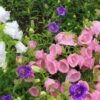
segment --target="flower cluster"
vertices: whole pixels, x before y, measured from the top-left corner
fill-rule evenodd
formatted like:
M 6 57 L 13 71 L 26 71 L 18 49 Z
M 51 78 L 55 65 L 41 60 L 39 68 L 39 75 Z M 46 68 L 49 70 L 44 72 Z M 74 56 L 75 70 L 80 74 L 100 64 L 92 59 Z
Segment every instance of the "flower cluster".
M 60 27 L 55 23 L 57 22 L 53 22 L 48 24 L 48 28 L 49 32 L 57 33 L 55 32 L 59 31 Z M 65 16 L 66 10 L 67 12 L 66 8 L 63 7 L 63 6 L 59 6 L 61 7 L 58 7 L 56 11 L 57 11 L 57 14 L 61 16 Z
M 91 26 L 89 27 L 85 26 L 78 38 L 74 33 L 70 32 L 60 32 L 55 36 L 55 40 L 56 42 L 51 44 L 49 48 L 49 53 L 46 53 L 44 49 L 38 50 L 37 50 L 31 55 L 29 51 L 33 51 L 37 47 L 37 43 L 36 42 L 32 40 L 28 41 L 28 46 L 26 47 L 21 41 L 17 41 L 16 45 L 17 53 L 23 53 L 30 54 L 30 56 L 28 60 L 23 57 L 26 55 L 16 55 L 16 62 L 19 66 L 20 63 L 20 65 L 17 69 L 17 75 L 19 76 L 18 83 L 15 82 L 15 86 L 17 83 L 18 86 L 19 82 L 19 81 L 24 80 L 24 82 L 31 82 L 32 84 L 31 88 L 28 90 L 32 97 L 41 97 L 46 94 L 48 98 L 50 94 L 51 97 L 58 98 L 65 98 L 61 95 L 62 93 L 64 97 L 65 95 L 66 100 L 99 100 L 100 96 L 100 70 L 99 72 L 100 66 L 100 45 L 97 38 L 100 34 L 100 22 L 98 21 L 93 21 Z M 18 29 L 19 26 L 16 21 L 12 21 L 14 22 L 9 22 L 5 24 L 5 26 L 4 33 L 8 35 L 14 39 L 22 40 L 21 39 L 23 34 L 23 32 Z M 6 56 L 5 45 L 5 43 L 1 41 L 0 44 L 0 67 L 4 66 Z M 93 77 L 93 87 L 89 82 L 90 81 L 83 81 L 83 76 L 82 72 L 86 72 L 84 71 L 92 71 Z M 55 33 L 61 28 L 55 23 L 57 22 L 53 22 L 48 24 L 48 28 L 49 32 L 53 32 Z M 63 57 L 64 53 L 68 47 L 76 47 L 77 49 L 77 45 L 79 47 L 78 51 L 76 51 Z M 65 81 L 61 82 L 57 79 L 53 79 L 53 76 L 58 74 L 59 72 L 62 74 L 66 75 Z M 65 16 L 66 9 L 62 6 L 61 6 L 57 8 L 57 13 L 61 16 Z M 11 95 L 7 95 L 7 96 L 2 97 L 2 100 L 12 100 Z M 37 73 L 42 76 L 43 80 L 37 78 Z M 99 78 L 96 80 L 97 84 L 95 84 L 95 76 Z M 9 12 L 4 11 L 3 10 L 4 15 Z M 36 60 L 31 59 L 32 55 L 35 59 Z M 40 86 L 39 82 L 44 83 Z M 3 22 L 7 21 L 5 17 Z M 3 20 L 3 17 L 1 15 L 1 20 Z M 43 91 L 45 88 L 46 92 Z M 95 56 L 99 56 L 98 58 Z M 26 67 L 27 65 L 28 63 L 28 67 Z M 15 91 L 14 89 L 13 92 Z M 63 100 L 65 99 L 60 99 Z
M 4 34 L 6 34 L 13 38 L 14 39 L 20 40 L 18 42 L 16 42 L 16 45 L 17 53 L 22 53 L 27 51 L 27 47 L 25 47 L 23 43 L 20 41 L 22 38 L 23 34 L 23 32 L 21 31 L 19 31 L 19 26 L 17 22 L 17 21 L 8 22 L 6 21 L 10 19 L 10 11 L 5 11 L 5 9 L 4 8 L 0 6 L 0 21 L 4 23 L 5 26 L 3 30 Z

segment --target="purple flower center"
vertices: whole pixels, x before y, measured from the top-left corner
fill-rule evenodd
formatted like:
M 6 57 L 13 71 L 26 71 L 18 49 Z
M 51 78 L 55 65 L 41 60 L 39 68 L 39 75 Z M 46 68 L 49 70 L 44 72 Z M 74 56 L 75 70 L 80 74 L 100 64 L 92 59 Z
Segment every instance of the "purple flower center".
M 69 91 L 72 96 L 73 99 L 77 100 L 81 100 L 86 97 L 86 93 L 87 89 L 84 85 L 80 84 L 74 84 L 70 87 Z
M 76 94 L 79 95 L 81 94 L 81 91 L 77 89 L 76 90 Z
M 58 14 L 61 16 L 65 16 L 66 8 L 62 7 L 64 6 L 59 6 L 61 7 L 58 7 L 56 11 L 57 11 L 57 15 Z
M 25 73 L 25 72 L 24 68 L 23 68 L 18 71 L 23 74 Z
M 60 29 L 58 25 L 57 26 L 56 22 L 53 22 L 48 24 L 48 28 L 49 32 L 54 32 L 55 33 Z
M 50 26 L 50 29 L 53 30 L 54 30 L 54 26 Z
M 61 14 L 63 12 L 60 8 L 59 11 Z
M 31 67 L 26 67 L 25 65 L 21 65 L 21 66 L 17 68 L 17 72 L 18 72 L 20 78 L 28 78 L 29 75 L 30 77 L 31 73 Z

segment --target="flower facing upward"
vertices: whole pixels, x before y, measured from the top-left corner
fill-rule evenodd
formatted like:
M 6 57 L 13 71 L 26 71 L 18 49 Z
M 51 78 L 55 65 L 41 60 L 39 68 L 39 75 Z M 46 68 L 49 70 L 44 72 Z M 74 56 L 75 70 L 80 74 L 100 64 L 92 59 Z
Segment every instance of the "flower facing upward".
M 48 28 L 49 32 L 54 32 L 55 33 L 60 29 L 58 25 L 57 26 L 56 22 L 53 22 L 48 24 Z
M 10 93 L 9 95 L 5 96 L 2 97 L 2 100 L 12 100 Z
M 65 16 L 65 12 L 67 11 L 66 8 L 62 7 L 64 6 L 59 6 L 61 7 L 58 7 L 56 11 L 57 11 L 57 15 L 58 14 L 61 16 Z
M 17 68 L 17 72 L 18 72 L 20 78 L 29 78 L 27 77 L 31 76 L 32 72 L 31 71 L 31 67 L 26 67 L 25 65 L 21 65 L 21 66 Z
M 32 86 L 29 90 L 30 94 L 34 97 L 38 97 L 39 93 L 39 91 L 37 87 L 35 85 L 33 88 Z
M 81 100 L 86 97 L 86 91 L 88 90 L 84 85 L 80 84 L 74 84 L 71 86 L 70 87 L 69 92 L 71 96 L 72 94 L 72 98 L 75 100 Z

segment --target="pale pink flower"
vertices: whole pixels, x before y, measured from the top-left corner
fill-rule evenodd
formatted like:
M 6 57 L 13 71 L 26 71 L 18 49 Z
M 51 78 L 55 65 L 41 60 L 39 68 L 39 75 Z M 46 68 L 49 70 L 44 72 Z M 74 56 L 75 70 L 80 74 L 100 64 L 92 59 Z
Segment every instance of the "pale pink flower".
M 81 84 L 85 86 L 85 88 L 86 86 L 89 91 L 89 86 L 87 82 L 82 80 L 81 80 L 77 83 L 80 84 Z
M 37 44 L 35 41 L 29 41 L 29 48 L 34 49 L 36 48 Z
M 96 69 L 100 69 L 100 65 L 96 65 L 94 66 Z
M 96 86 L 96 90 L 100 91 L 100 83 L 97 83 Z
M 54 53 L 54 55 L 52 54 L 47 54 L 46 57 L 46 59 L 44 60 L 51 61 L 55 60 L 55 56 L 56 57 Z
M 55 90 L 53 89 L 54 87 L 55 89 L 60 90 L 60 83 L 56 80 L 55 80 L 48 78 L 47 82 L 46 80 L 44 84 L 46 88 L 47 91 L 49 88 L 51 89 L 49 91 L 52 96 L 57 96 L 57 94 Z M 53 88 L 51 88 L 50 87 L 51 85 Z
M 81 73 L 78 71 L 74 69 L 72 69 L 68 72 L 68 76 L 67 76 L 70 82 L 74 82 L 78 81 L 81 77 Z
M 93 50 L 95 50 L 95 48 L 98 44 L 97 39 L 95 37 L 94 40 L 92 40 L 88 46 L 90 48 Z
M 16 62 L 20 62 L 18 61 L 22 60 L 23 56 L 16 56 Z
M 42 50 L 37 50 L 35 54 L 35 57 L 38 59 L 44 59 L 45 55 L 43 48 Z
M 97 45 L 95 48 L 95 52 L 100 52 L 100 45 Z
M 41 68 L 45 68 L 46 66 L 45 60 L 43 59 L 41 59 L 37 61 L 36 64 L 37 66 Z
M 96 90 L 92 93 L 93 99 L 94 100 L 100 100 L 100 92 Z
M 88 92 L 86 92 L 86 98 L 82 99 L 83 100 L 94 100 L 92 94 Z
M 100 21 L 93 21 L 93 26 L 90 27 L 90 28 L 92 31 L 94 35 L 95 33 L 97 38 L 100 32 Z
M 36 62 L 34 61 L 30 61 L 28 65 L 29 66 L 31 67 L 32 65 L 36 65 Z
M 97 39 L 95 37 L 94 40 L 92 40 L 90 44 L 87 46 L 89 47 L 96 52 L 100 52 L 100 45 L 98 43 Z
M 50 95 L 56 97 L 58 95 L 56 91 L 52 90 L 50 90 Z
M 80 69 L 86 70 L 91 69 L 93 68 L 95 60 L 95 58 L 86 58 L 86 60 L 85 58 L 83 62 L 82 60 L 82 63 L 80 67 Z M 81 62 L 81 61 L 80 60 L 80 62 Z
M 91 58 L 92 56 L 92 49 L 88 47 L 89 48 L 82 47 L 80 53 L 81 51 L 81 56 L 83 56 L 85 58 Z
M 56 41 L 58 41 L 58 45 L 59 44 L 67 45 L 74 46 L 78 44 L 73 41 L 76 41 L 72 39 L 75 38 L 75 34 L 66 34 L 66 32 L 61 32 L 57 34 L 55 38 Z
M 32 86 L 29 90 L 30 94 L 34 97 L 38 97 L 39 95 L 39 91 L 37 87 L 35 85 L 33 88 Z
M 61 61 L 60 59 L 58 66 L 58 70 L 63 73 L 67 73 L 69 70 L 69 65 L 66 59 L 62 59 Z
M 70 100 L 74 100 L 71 96 Z
M 79 55 L 79 61 L 78 65 L 81 66 L 83 66 L 85 60 L 83 56 Z
M 55 84 L 55 80 L 54 80 L 50 78 L 47 79 L 49 80 L 46 80 L 44 84 L 46 88 L 47 91 L 51 85 L 54 84 Z
M 83 30 L 81 35 L 79 36 L 78 41 L 78 42 L 79 45 L 88 44 L 86 45 L 90 44 L 93 37 L 91 33 L 90 35 L 90 32 L 85 30 Z
M 49 48 L 51 56 L 52 55 L 58 55 L 56 54 L 61 55 L 62 51 L 62 49 L 60 45 L 58 44 L 52 44 Z
M 52 84 L 53 87 L 59 91 L 60 91 L 60 84 L 57 79 L 56 81 L 55 79 L 55 84 Z M 49 91 L 51 95 L 56 97 L 58 95 L 56 91 L 52 88 L 51 87 L 50 91 Z
M 47 71 L 51 74 L 53 74 L 57 73 L 58 69 L 58 63 L 55 59 L 54 61 L 46 61 L 46 67 Z
M 70 54 L 67 59 L 68 62 L 71 67 L 74 67 L 78 65 L 79 61 L 79 55 L 75 53 L 71 54 Z
M 55 38 L 55 41 L 59 41 L 58 42 L 62 41 L 63 38 L 65 41 L 64 37 L 66 32 L 61 32 L 57 34 Z

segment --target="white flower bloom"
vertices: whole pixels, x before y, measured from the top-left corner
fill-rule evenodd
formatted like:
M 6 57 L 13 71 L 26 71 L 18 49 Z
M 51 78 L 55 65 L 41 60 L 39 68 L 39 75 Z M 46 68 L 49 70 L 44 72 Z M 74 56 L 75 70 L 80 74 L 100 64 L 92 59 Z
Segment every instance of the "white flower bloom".
M 16 37 L 15 38 L 19 40 L 21 40 L 23 35 L 23 33 L 24 32 L 20 31 L 16 34 Z
M 0 43 L 0 51 L 5 51 L 5 44 L 2 40 Z
M 5 10 L 1 5 L 0 8 L 0 21 L 4 23 L 8 20 L 10 19 L 10 11 L 5 11 Z
M 14 39 L 16 34 L 18 31 L 18 23 L 15 21 L 7 23 L 6 24 L 4 31 L 5 33 L 9 35 Z
M 19 41 L 16 45 L 17 53 L 22 53 L 27 51 L 28 47 L 24 46 L 24 44 L 23 43 Z
M 4 51 L 0 51 L 0 59 L 5 59 L 6 57 L 6 52 Z
M 6 34 L 10 36 L 14 39 L 22 40 L 21 39 L 23 35 L 23 32 L 18 30 L 19 25 L 18 25 L 17 21 L 13 21 L 13 22 L 6 23 L 6 25 L 4 31 Z

